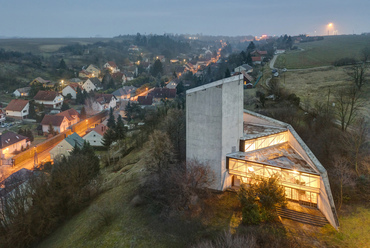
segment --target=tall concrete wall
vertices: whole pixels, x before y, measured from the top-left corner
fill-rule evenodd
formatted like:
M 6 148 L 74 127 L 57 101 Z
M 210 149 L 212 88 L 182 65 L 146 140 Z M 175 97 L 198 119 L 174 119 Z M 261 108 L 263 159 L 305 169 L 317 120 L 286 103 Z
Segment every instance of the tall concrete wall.
M 230 186 L 231 181 L 226 169 L 226 154 L 231 152 L 233 147 L 238 150 L 239 144 L 239 140 L 243 133 L 243 118 L 243 85 L 241 80 L 237 76 L 215 82 L 199 87 L 187 91 L 186 100 L 186 123 L 186 132 L 187 143 L 186 146 L 187 160 L 193 159 L 197 159 L 202 162 L 209 164 L 215 175 L 215 182 L 212 189 L 222 190 L 226 187 Z

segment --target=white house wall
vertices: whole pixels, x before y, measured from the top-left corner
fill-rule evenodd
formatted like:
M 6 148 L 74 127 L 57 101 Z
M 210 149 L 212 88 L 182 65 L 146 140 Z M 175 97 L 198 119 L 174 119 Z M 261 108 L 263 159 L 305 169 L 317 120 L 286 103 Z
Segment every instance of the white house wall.
M 62 93 L 65 98 L 68 94 L 71 94 L 72 98 L 72 99 L 76 99 L 76 91 L 72 88 L 69 86 L 67 87 L 62 90 Z
M 55 159 L 58 155 L 65 155 L 63 156 L 68 157 L 73 149 L 73 148 L 67 141 L 63 140 L 60 143 L 50 150 L 50 155 L 51 159 Z
M 87 80 L 83 85 L 83 89 L 87 91 L 86 92 L 90 93 L 88 92 L 95 90 L 96 88 L 94 84 L 89 80 Z
M 29 103 L 27 103 L 25 107 L 21 110 L 23 111 L 14 111 L 6 110 L 6 114 L 8 117 L 12 117 L 23 118 L 23 117 L 28 115 L 29 113 Z
M 96 132 L 94 131 L 92 131 L 90 132 L 83 137 L 83 139 L 90 143 L 91 146 L 103 146 L 102 141 L 103 136 L 102 136 Z
M 35 101 L 36 103 L 43 104 L 49 106 L 53 106 L 53 108 L 56 108 L 57 105 L 61 106 L 61 103 L 62 105 L 64 99 L 63 96 L 60 95 L 58 96 L 52 101 L 36 100 Z
M 8 146 L 2 149 L 2 155 L 3 153 L 6 157 L 6 154 L 10 154 L 16 151 L 21 151 L 23 147 L 24 150 L 30 142 L 26 142 L 28 141 L 25 139 L 18 142 Z

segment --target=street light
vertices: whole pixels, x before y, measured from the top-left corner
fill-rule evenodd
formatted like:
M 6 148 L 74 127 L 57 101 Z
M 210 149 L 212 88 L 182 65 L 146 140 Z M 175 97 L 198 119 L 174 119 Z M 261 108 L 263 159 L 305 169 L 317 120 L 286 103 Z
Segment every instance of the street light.
M 330 30 L 333 26 L 333 23 L 329 23 L 328 26 L 328 36 L 330 34 Z

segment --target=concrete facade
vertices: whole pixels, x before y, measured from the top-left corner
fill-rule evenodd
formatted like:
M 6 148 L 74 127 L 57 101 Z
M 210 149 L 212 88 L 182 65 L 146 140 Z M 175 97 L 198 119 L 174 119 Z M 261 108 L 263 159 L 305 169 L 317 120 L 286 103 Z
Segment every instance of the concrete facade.
M 186 147 L 187 159 L 197 159 L 201 162 L 209 164 L 213 171 L 216 179 L 213 188 L 219 190 L 223 190 L 231 186 L 231 179 L 226 169 L 226 154 L 238 149 L 239 145 L 239 140 L 243 133 L 243 85 L 242 78 L 235 76 L 189 90 L 186 95 L 186 136 L 187 142 Z
M 264 172 L 274 169 L 280 175 L 281 183 L 286 191 L 287 198 L 304 205 L 309 204 L 316 207 L 321 211 L 332 226 L 338 229 L 339 224 L 327 174 L 325 169 L 295 131 L 289 124 L 243 109 L 243 79 L 241 75 L 237 75 L 186 91 L 186 156 L 187 160 L 195 159 L 209 165 L 215 176 L 215 181 L 211 188 L 218 190 L 224 190 L 232 186 L 238 186 L 235 181 L 247 183 L 256 175 L 271 177 Z M 251 153 L 269 152 L 272 156 L 263 161 L 261 156 L 256 156 Z M 299 191 L 303 194 L 288 198 L 288 192 L 291 188 L 293 193 Z M 258 172 L 253 168 L 252 162 L 257 167 L 269 166 L 270 169 L 264 169 Z M 275 138 L 274 134 L 280 134 L 281 140 Z M 282 149 L 276 154 L 271 151 L 275 149 Z M 266 139 L 259 143 L 256 138 Z M 302 178 L 315 179 L 311 181 Z M 306 194 L 311 196 L 303 198 Z M 288 160 L 291 155 L 293 160 Z

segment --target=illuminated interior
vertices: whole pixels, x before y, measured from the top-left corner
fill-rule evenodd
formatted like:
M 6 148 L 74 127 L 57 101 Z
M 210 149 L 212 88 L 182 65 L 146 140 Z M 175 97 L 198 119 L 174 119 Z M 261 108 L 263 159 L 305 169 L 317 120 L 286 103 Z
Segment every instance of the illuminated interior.
M 280 180 L 282 186 L 284 186 L 287 199 L 311 206 L 317 206 L 317 201 L 320 188 L 320 176 L 306 161 L 301 155 L 292 148 L 288 141 L 288 130 L 275 130 L 271 128 L 264 128 L 262 131 L 261 127 L 253 126 L 249 126 L 248 132 L 245 140 L 240 140 L 241 144 L 239 152 L 232 153 L 227 155 L 227 164 L 229 172 L 233 177 L 233 186 L 239 186 L 242 184 L 253 184 L 257 182 L 262 178 L 268 178 L 276 174 Z M 258 137 L 258 133 L 264 135 Z
M 256 182 L 262 177 L 267 178 L 271 177 L 272 175 L 276 175 L 280 178 L 281 182 L 285 189 L 287 199 L 315 204 L 317 204 L 317 198 L 320 187 L 320 177 L 317 175 L 299 172 L 295 170 L 290 170 L 255 162 L 231 158 L 227 158 L 228 162 L 229 173 L 235 176 L 234 182 L 252 184 Z M 235 183 L 236 187 L 239 183 Z
M 288 134 L 286 130 L 285 132 L 283 132 L 271 135 L 245 141 L 244 144 L 244 151 L 246 152 L 255 150 L 260 149 L 278 144 L 279 144 L 283 143 L 287 141 L 287 136 Z

